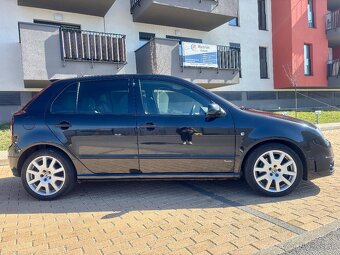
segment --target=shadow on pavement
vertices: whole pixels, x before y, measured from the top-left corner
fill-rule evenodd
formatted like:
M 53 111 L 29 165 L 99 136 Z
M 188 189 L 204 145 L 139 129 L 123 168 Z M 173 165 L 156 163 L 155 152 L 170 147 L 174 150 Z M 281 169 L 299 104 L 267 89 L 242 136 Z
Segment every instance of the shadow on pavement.
M 124 181 L 110 181 L 85 182 L 76 185 L 75 189 L 67 195 L 55 201 L 40 201 L 36 200 L 27 194 L 23 187 L 19 178 L 0 178 L 0 214 L 23 214 L 46 213 L 71 213 L 94 212 L 101 212 L 108 213 L 101 219 L 106 219 L 118 217 L 131 211 L 152 210 L 195 209 L 215 208 L 234 207 L 240 205 L 250 205 L 295 200 L 317 195 L 320 191 L 319 187 L 311 182 L 303 181 L 293 193 L 285 197 L 275 198 L 265 197 L 253 192 L 243 180 L 237 181 Z M 211 194 L 223 198 L 232 203 L 227 203 L 215 198 Z

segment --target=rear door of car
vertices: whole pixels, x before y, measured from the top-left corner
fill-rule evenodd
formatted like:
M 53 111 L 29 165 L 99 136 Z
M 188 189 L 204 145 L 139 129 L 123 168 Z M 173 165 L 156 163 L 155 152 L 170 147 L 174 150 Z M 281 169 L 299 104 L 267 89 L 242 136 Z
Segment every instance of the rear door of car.
M 123 174 L 135 172 L 139 169 L 136 127 L 135 106 L 132 88 L 129 79 L 121 78 L 116 79 L 105 79 L 83 80 L 68 85 L 54 100 L 46 116 L 46 122 L 52 131 L 64 145 L 69 150 L 80 159 L 83 164 L 91 171 L 96 174 Z

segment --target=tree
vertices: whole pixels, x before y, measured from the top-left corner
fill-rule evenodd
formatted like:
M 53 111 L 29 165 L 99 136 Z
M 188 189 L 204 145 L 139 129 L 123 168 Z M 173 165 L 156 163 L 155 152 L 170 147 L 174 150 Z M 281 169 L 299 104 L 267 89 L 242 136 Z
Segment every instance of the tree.
M 298 102 L 297 94 L 297 90 L 298 74 L 295 72 L 294 74 L 292 67 L 288 65 L 283 65 L 283 69 L 285 73 L 285 74 L 292 86 L 295 90 L 295 118 L 297 118 Z

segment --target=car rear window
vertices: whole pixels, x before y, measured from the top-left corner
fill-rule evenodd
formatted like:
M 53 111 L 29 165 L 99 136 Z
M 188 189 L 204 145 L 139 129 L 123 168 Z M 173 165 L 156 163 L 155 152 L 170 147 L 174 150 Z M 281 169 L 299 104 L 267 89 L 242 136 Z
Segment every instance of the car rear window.
M 129 93 L 128 80 L 103 80 L 101 81 L 86 81 L 73 84 L 66 88 L 55 100 L 52 105 L 51 110 L 52 113 L 71 113 L 94 114 L 129 114 Z

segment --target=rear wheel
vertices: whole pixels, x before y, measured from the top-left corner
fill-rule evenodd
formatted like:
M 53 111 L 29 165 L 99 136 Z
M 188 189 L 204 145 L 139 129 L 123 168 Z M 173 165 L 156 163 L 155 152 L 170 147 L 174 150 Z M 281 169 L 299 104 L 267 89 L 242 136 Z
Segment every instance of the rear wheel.
M 69 159 L 59 152 L 52 150 L 39 150 L 27 158 L 23 165 L 21 176 L 22 182 L 27 192 L 34 197 L 41 200 L 51 200 L 61 196 L 61 195 L 65 194 L 72 189 L 76 180 L 76 177 L 74 169 Z
M 303 168 L 301 160 L 296 152 L 287 146 L 280 144 L 267 144 L 255 149 L 248 158 L 245 165 L 244 172 L 247 183 L 255 190 L 263 194 L 270 196 L 283 196 L 292 192 L 301 181 L 303 173 Z

